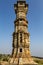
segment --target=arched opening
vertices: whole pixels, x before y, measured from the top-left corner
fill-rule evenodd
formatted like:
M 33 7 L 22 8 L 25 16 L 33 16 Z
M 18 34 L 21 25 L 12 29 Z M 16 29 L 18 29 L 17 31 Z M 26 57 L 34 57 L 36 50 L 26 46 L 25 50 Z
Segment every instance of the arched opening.
M 20 48 L 20 52 L 22 52 L 22 48 Z

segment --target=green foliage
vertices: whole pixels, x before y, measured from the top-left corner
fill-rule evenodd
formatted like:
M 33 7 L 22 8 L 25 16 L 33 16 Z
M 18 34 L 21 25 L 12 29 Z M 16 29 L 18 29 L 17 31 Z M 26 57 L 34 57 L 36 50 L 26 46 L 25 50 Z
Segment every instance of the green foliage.
M 2 58 L 2 54 L 0 54 L 0 61 Z
M 43 59 L 41 59 L 35 58 L 34 61 L 39 64 L 43 64 Z
M 10 55 L 2 54 L 0 54 L 0 61 L 8 61 L 10 57 Z

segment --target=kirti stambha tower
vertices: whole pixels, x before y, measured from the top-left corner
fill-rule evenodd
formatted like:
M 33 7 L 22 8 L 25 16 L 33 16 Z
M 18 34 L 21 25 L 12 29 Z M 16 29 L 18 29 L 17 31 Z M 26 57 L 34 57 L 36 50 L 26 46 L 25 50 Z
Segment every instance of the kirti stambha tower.
M 30 34 L 28 32 L 28 22 L 26 18 L 26 16 L 28 9 L 28 3 L 27 5 L 25 0 L 18 0 L 16 5 L 15 3 L 14 6 L 14 7 L 16 15 L 16 20 L 14 22 L 15 26 L 15 30 L 13 34 L 13 47 L 12 54 L 12 58 L 10 62 L 10 63 L 14 63 L 14 65 L 22 65 L 20 64 L 24 65 L 22 64 L 26 65 L 29 64 L 27 65 L 31 64 L 36 65 L 36 64 L 31 57 L 30 51 L 29 46 L 30 48 Z

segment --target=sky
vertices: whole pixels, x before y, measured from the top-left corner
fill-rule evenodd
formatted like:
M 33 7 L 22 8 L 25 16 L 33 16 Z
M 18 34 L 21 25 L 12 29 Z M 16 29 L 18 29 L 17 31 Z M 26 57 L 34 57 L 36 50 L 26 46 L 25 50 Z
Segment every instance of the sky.
M 43 0 L 26 0 L 27 4 L 29 4 L 27 16 L 28 24 L 28 31 L 30 34 L 30 47 L 31 55 L 36 56 L 43 57 Z M 13 36 L 12 35 L 14 31 L 14 20 L 16 19 L 16 15 L 14 9 L 14 3 L 18 2 L 16 1 L 18 0 L 0 0 L 0 54 L 11 54 L 12 52 L 12 46 Z

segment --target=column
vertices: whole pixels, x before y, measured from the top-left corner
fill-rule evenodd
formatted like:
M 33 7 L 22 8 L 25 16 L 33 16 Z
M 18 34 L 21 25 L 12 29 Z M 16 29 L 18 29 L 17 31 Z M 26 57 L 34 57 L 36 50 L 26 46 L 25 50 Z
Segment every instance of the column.
M 22 45 L 24 48 L 24 33 L 22 33 Z
M 20 48 L 20 33 L 18 33 L 18 45 Z

